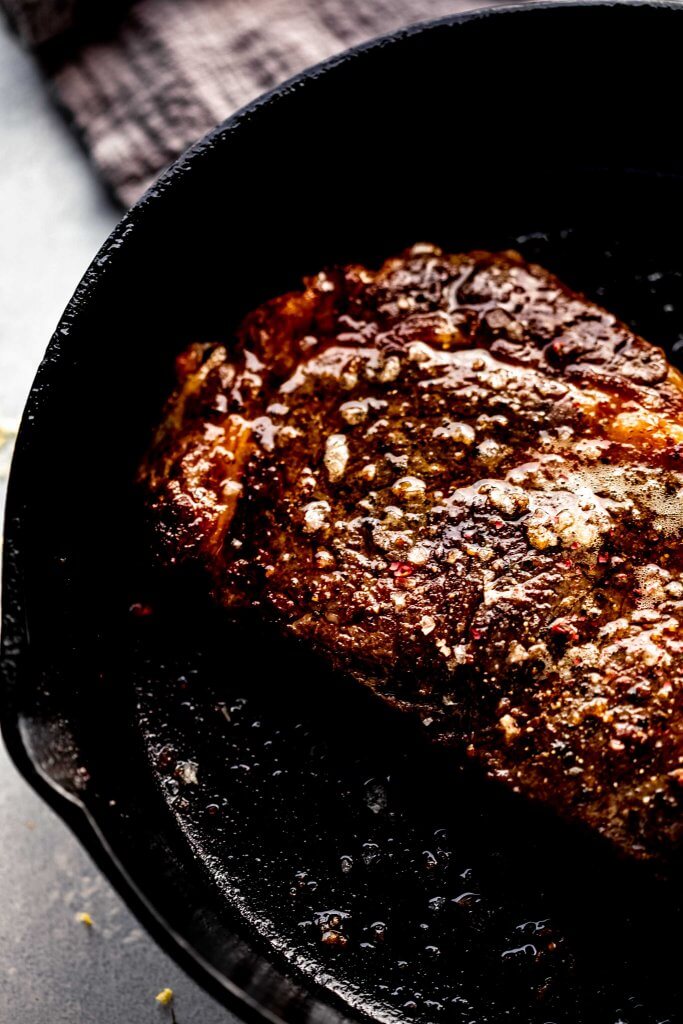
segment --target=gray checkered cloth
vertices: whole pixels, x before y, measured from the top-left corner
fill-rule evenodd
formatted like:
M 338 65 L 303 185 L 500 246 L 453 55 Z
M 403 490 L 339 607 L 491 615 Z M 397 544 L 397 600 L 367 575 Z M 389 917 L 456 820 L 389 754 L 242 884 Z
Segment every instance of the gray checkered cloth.
M 206 131 L 248 101 L 301 69 L 353 44 L 410 23 L 484 5 L 492 0 L 136 0 L 0 0 L 22 38 L 35 49 L 60 103 L 70 117 L 94 163 L 115 196 L 124 206 L 132 203 L 171 161 Z

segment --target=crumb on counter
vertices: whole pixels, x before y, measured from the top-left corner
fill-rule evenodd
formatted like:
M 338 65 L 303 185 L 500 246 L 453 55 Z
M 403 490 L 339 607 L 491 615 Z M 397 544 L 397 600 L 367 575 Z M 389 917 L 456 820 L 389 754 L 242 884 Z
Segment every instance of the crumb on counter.
M 76 914 L 76 920 L 81 923 L 85 926 L 89 928 L 93 927 L 94 923 L 91 915 L 87 912 L 80 912 Z
M 174 997 L 174 993 L 172 989 L 168 987 L 163 989 L 155 996 L 155 1000 L 160 1004 L 164 1006 L 168 1006 L 172 1001 Z

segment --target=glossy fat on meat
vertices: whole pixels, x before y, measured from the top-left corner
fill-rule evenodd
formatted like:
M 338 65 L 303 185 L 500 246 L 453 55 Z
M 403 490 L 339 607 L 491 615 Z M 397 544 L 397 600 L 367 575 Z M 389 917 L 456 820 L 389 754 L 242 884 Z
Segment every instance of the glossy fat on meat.
M 635 858 L 671 857 L 680 845 L 683 784 L 682 668 L 683 393 L 680 375 L 657 350 L 609 314 L 514 252 L 447 255 L 431 245 L 419 245 L 375 271 L 353 265 L 307 278 L 303 290 L 271 300 L 246 317 L 232 345 L 193 345 L 178 358 L 178 386 L 142 471 L 164 559 L 203 563 L 217 599 L 226 605 L 258 605 L 263 615 L 393 705 L 421 719 L 427 737 L 462 750 L 497 782 L 598 832 Z

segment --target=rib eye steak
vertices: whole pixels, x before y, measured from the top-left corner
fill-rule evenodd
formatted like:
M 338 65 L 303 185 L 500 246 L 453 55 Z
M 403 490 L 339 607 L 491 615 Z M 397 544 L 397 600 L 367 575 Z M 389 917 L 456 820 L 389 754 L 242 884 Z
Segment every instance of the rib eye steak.
M 514 252 L 449 255 L 423 243 L 374 271 L 353 264 L 307 278 L 303 290 L 270 300 L 244 319 L 233 345 L 193 345 L 178 358 L 178 384 L 143 470 L 150 506 L 168 558 L 203 562 L 221 603 L 253 606 L 391 704 L 420 717 L 428 737 L 464 748 L 491 778 L 599 832 L 628 854 L 641 858 L 669 856 L 681 842 L 683 791 L 683 556 L 683 379 L 662 353 L 605 311 Z

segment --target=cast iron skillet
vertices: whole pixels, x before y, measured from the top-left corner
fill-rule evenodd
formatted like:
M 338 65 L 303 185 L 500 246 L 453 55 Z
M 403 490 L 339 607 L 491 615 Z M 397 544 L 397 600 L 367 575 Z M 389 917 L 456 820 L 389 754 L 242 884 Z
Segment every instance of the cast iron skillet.
M 379 259 L 420 238 L 452 248 L 516 246 L 619 314 L 676 358 L 683 341 L 680 108 L 683 11 L 674 5 L 597 4 L 486 11 L 409 29 L 333 59 L 285 84 L 216 128 L 177 163 L 123 220 L 91 265 L 52 339 L 30 395 L 16 450 L 7 506 L 3 603 L 3 734 L 28 781 L 62 814 L 156 935 L 245 1019 L 599 1022 L 674 1021 L 680 1001 L 678 880 L 617 863 L 598 842 L 492 790 L 427 748 L 412 728 L 262 629 L 256 618 L 231 624 L 211 609 L 196 578 L 160 579 L 152 563 L 134 472 L 172 382 L 173 355 L 191 340 L 226 338 L 251 306 L 330 262 Z M 331 923 L 343 940 L 324 942 Z

